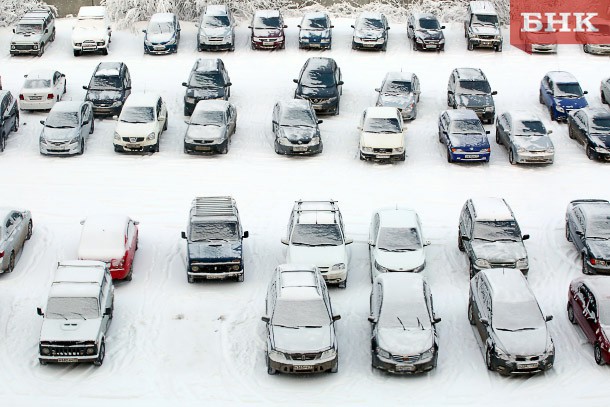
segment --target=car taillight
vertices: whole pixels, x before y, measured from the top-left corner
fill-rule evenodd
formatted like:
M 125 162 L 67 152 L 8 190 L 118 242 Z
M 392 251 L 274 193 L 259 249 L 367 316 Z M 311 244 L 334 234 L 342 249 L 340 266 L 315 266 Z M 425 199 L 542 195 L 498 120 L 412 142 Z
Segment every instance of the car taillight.
M 47 96 L 47 99 L 54 99 L 54 94 L 49 93 Z
M 593 265 L 597 264 L 596 263 L 596 259 L 594 258 L 590 258 L 590 263 Z
M 24 100 L 24 95 L 22 94 L 20 94 L 19 97 L 20 100 Z
M 0 251 L 0 258 L 3 258 L 5 253 L 5 251 Z
M 123 259 L 113 259 L 111 262 L 111 266 L 114 267 L 121 267 L 123 264 Z

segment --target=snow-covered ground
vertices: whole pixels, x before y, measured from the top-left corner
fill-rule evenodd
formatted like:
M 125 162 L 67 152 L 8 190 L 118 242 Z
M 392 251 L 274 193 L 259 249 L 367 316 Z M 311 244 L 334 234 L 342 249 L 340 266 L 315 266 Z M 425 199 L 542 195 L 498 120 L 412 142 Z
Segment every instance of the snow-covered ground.
M 578 329 L 569 324 L 565 310 L 569 280 L 581 275 L 577 253 L 563 235 L 565 207 L 571 199 L 589 197 L 608 198 L 605 176 L 610 174 L 609 165 L 587 160 L 582 147 L 568 138 L 566 124 L 551 123 L 538 100 L 539 81 L 548 70 L 568 70 L 580 80 L 591 105 L 600 106 L 599 82 L 610 73 L 609 57 L 586 56 L 578 46 L 560 45 L 558 55 L 529 55 L 505 44 L 504 52 L 468 51 L 459 24 L 448 27 L 445 53 L 415 53 L 407 42 L 405 24 L 393 24 L 387 53 L 351 51 L 351 19 L 336 19 L 332 52 L 298 51 L 296 19 L 289 19 L 287 50 L 275 52 L 250 51 L 247 24 L 239 25 L 235 53 L 205 54 L 196 52 L 194 23 L 184 23 L 179 53 L 167 56 L 143 56 L 141 34 L 115 30 L 109 56 L 90 55 L 74 58 L 70 45 L 71 20 L 58 20 L 57 38 L 42 57 L 9 57 L 10 28 L 0 28 L 0 72 L 4 88 L 18 94 L 25 73 L 38 67 L 56 68 L 67 75 L 68 91 L 64 100 L 82 100 L 90 76 L 98 61 L 125 61 L 131 71 L 134 90 L 162 93 L 170 111 L 168 131 L 162 136 L 160 153 L 144 156 L 123 155 L 112 152 L 114 120 L 97 121 L 83 157 L 55 158 L 39 156 L 38 139 L 45 113 L 22 113 L 20 132 L 10 135 L 5 152 L 0 155 L 2 204 L 31 209 L 35 230 L 12 274 L 0 275 L 0 402 L 4 405 L 203 405 L 259 404 L 394 405 L 565 405 L 578 398 L 590 405 L 607 405 L 609 368 L 595 365 L 592 348 Z M 350 237 L 354 237 L 347 290 L 331 289 L 333 306 L 343 318 L 338 322 L 340 373 L 309 377 L 267 376 L 264 360 L 264 297 L 271 272 L 284 258 L 283 236 L 294 199 L 338 199 Z M 556 345 L 556 365 L 550 372 L 532 378 L 505 378 L 488 371 L 466 315 L 468 288 L 467 260 L 456 245 L 458 215 L 464 201 L 471 196 L 502 196 L 511 204 L 524 233 L 529 233 L 530 282 L 544 312 L 556 316 L 549 326 Z M 436 371 L 417 377 L 393 377 L 370 369 L 368 307 L 370 288 L 366 241 L 371 213 L 375 208 L 394 203 L 408 204 L 419 212 L 429 245 L 426 271 L 439 317 L 440 354 Z M 75 258 L 80 231 L 79 219 L 100 211 L 121 211 L 140 221 L 140 244 L 132 283 L 117 283 L 115 314 L 108 338 L 104 366 L 39 366 L 37 346 L 41 321 L 34 310 L 44 303 L 57 260 Z M 556 163 L 545 167 L 510 166 L 505 149 L 492 142 L 491 163 L 470 165 L 448 164 L 437 136 L 437 116 L 446 106 L 446 85 L 451 69 L 461 66 L 481 67 L 498 93 L 495 99 L 498 112 L 520 108 L 531 109 L 547 121 L 556 150 Z M 270 117 L 275 101 L 292 97 L 298 72 L 308 56 L 333 56 L 342 69 L 345 83 L 340 116 L 323 118 L 324 153 L 312 158 L 278 157 L 273 150 Z M 245 228 L 251 232 L 245 246 L 246 282 L 186 284 L 184 241 L 180 238 L 193 196 L 227 194 L 235 196 Z M 238 129 L 228 155 L 211 157 L 186 156 L 182 151 L 184 125 L 182 84 L 197 57 L 222 57 L 233 81 L 231 100 L 238 108 Z M 421 80 L 422 92 L 418 118 L 406 126 L 407 162 L 388 165 L 362 162 L 357 155 L 357 121 L 363 109 L 372 104 L 386 70 L 413 70 Z

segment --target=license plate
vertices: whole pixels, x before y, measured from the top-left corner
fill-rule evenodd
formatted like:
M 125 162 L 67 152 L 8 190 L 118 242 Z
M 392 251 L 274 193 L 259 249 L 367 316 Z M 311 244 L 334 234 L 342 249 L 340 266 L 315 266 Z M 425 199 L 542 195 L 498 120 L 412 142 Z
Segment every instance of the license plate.
M 322 105 L 318 104 L 314 104 L 312 105 L 314 109 L 322 109 L 323 107 Z
M 294 146 L 293 149 L 293 151 L 298 152 L 304 152 L 308 150 L 308 147 L 306 146 Z
M 271 45 L 275 42 L 272 40 L 265 40 L 264 39 L 263 44 L 267 45 Z
M 363 43 L 363 46 L 366 47 L 372 47 L 376 45 L 376 44 L 367 43 Z
M 536 368 L 538 367 L 538 363 L 522 363 L 517 365 L 518 369 L 529 369 Z
M 485 46 L 491 46 L 492 43 L 488 41 L 484 41 L 480 43 L 482 44 L 480 45 Z
M 222 275 L 211 274 L 206 276 L 207 279 L 222 279 L 225 277 Z
M 137 144 L 126 144 L 126 147 L 129 148 L 139 148 L 141 147 Z
M 40 96 L 30 96 L 29 99 L 31 100 L 35 100 L 37 101 L 42 99 L 42 97 Z
M 402 365 L 397 365 L 396 367 L 396 371 L 401 371 L 410 372 L 415 370 L 415 368 L 414 366 Z
M 210 151 L 211 149 L 211 147 L 203 146 L 197 146 L 196 145 L 195 150 L 202 151 Z
M 312 48 L 319 48 L 320 46 L 320 44 L 318 43 L 311 43 L 308 45 Z
M 153 48 L 154 50 L 158 50 L 160 51 L 165 50 L 165 47 L 163 46 L 154 46 Z
M 475 154 L 466 154 L 464 157 L 464 158 L 469 159 L 479 158 L 479 155 Z
M 296 370 L 301 371 L 308 371 L 313 370 L 313 366 L 307 365 L 295 365 L 293 369 L 296 371 Z
M 387 159 L 391 156 L 387 155 L 376 155 L 376 158 L 379 159 Z
M 61 358 L 56 360 L 58 361 L 56 362 L 63 363 L 74 363 L 78 362 L 78 359 L 74 358 Z
M 434 44 L 428 44 L 424 47 L 431 49 L 437 48 L 436 47 L 436 45 Z

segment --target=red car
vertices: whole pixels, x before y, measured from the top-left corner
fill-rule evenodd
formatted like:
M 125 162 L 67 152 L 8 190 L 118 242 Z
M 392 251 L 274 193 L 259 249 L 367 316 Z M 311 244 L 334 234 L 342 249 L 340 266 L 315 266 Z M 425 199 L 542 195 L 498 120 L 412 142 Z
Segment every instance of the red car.
M 567 308 L 568 318 L 573 324 L 578 324 L 586 336 L 588 341 L 594 345 L 594 357 L 597 364 L 602 365 L 610 362 L 610 278 L 605 276 L 589 276 L 578 278 L 572 281 L 569 288 Z
M 255 12 L 250 26 L 251 32 L 251 49 L 285 49 L 285 33 L 284 29 L 288 27 L 284 23 L 282 15 L 279 10 L 259 10 Z
M 87 218 L 80 222 L 83 226 L 78 251 L 78 259 L 85 260 L 97 260 L 109 263 L 111 275 L 114 280 L 132 280 L 134 254 L 138 247 L 138 222 L 123 215 L 96 215 Z

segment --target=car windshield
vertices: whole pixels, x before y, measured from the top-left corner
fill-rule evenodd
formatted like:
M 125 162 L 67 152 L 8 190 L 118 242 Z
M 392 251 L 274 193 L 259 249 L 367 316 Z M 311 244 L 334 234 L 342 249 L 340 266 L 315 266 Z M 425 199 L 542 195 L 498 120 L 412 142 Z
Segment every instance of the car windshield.
M 174 31 L 174 27 L 172 22 L 150 22 L 148 27 L 147 30 L 147 34 L 156 34 L 171 33 Z
M 307 87 L 322 88 L 335 87 L 335 82 L 334 73 L 329 70 L 313 69 L 306 71 L 301 79 L 301 85 Z
M 599 117 L 597 118 L 593 118 L 592 121 L 592 133 L 609 133 L 610 131 L 610 117 Z
M 335 246 L 343 244 L 343 238 L 341 230 L 337 224 L 296 224 L 293 229 L 291 243 L 294 245 L 317 246 Z
M 311 328 L 320 328 L 330 325 L 330 318 L 329 313 L 324 302 L 321 298 L 305 298 L 301 299 L 286 299 L 278 298 L 275 308 L 271 317 L 273 326 L 280 326 L 288 328 L 300 328 L 304 327 Z
M 517 126 L 515 134 L 517 136 L 545 135 L 547 133 L 546 129 L 544 125 L 541 121 L 537 120 L 522 120 L 515 124 Z
M 583 96 L 582 89 L 578 83 L 555 83 L 555 96 L 573 98 L 578 98 Z
M 190 241 L 211 241 L 215 240 L 234 241 L 239 240 L 237 223 L 233 222 L 195 222 L 191 224 L 190 231 Z
M 389 81 L 385 82 L 384 87 L 383 85 L 382 93 L 389 94 L 401 94 L 410 93 L 412 90 L 412 85 L 410 81 L 400 81 L 396 80 L 394 81 Z
M 125 107 L 122 111 L 118 120 L 122 122 L 133 123 L 146 123 L 153 122 L 155 118 L 154 111 L 154 107 Z
M 387 304 L 382 307 L 378 323 L 381 328 L 397 328 L 407 330 L 423 330 L 431 328 L 431 323 L 427 307 L 424 301 L 414 301 L 407 299 L 397 304 Z
M 328 21 L 325 17 L 314 17 L 312 18 L 308 18 L 304 19 L 301 25 L 301 28 L 305 29 L 316 30 L 321 30 L 329 28 Z
M 41 24 L 18 24 L 15 29 L 15 33 L 18 34 L 41 34 L 43 31 L 43 25 Z
M 450 125 L 450 133 L 463 133 L 465 134 L 470 133 L 481 133 L 485 131 L 479 119 L 460 119 L 458 120 L 453 120 Z
M 199 111 L 195 111 L 191 117 L 190 124 L 193 125 L 211 125 L 220 126 L 224 125 L 224 115 L 223 111 L 217 111 L 201 110 Z
M 520 231 L 515 221 L 477 221 L 474 225 L 474 229 L 473 238 L 475 239 L 493 242 L 496 241 L 520 241 L 521 239 Z
M 498 330 L 514 332 L 519 331 L 525 331 L 545 328 L 545 320 L 535 299 L 530 301 L 512 302 L 493 301 L 492 306 L 492 327 Z
M 224 83 L 223 77 L 220 72 L 195 72 L 191 74 L 189 81 L 189 87 L 196 88 L 219 88 L 223 87 Z
M 610 327 L 610 300 L 606 299 L 602 299 L 598 301 L 598 307 L 600 320 L 600 324 L 606 327 Z
M 478 14 L 474 14 L 472 18 L 472 24 L 487 25 L 493 25 L 497 26 L 498 24 L 498 19 L 497 15 Z
M 260 16 L 255 18 L 253 27 L 256 29 L 279 29 L 281 26 L 281 22 L 279 16 L 272 16 L 266 17 Z
M 225 15 L 213 16 L 208 15 L 204 17 L 203 21 L 203 25 L 209 27 L 226 27 L 230 25 L 230 21 L 228 16 Z
M 50 88 L 51 86 L 51 81 L 48 79 L 27 79 L 24 84 L 24 88 L 28 89 L 45 88 Z
M 402 130 L 398 118 L 391 117 L 393 118 L 372 118 L 366 119 L 364 124 L 363 131 L 371 133 L 381 133 L 379 134 L 388 133 L 400 133 Z
M 421 29 L 432 30 L 439 30 L 440 26 L 437 20 L 436 19 L 422 18 L 420 19 L 419 20 L 419 24 Z
M 52 128 L 74 128 L 78 127 L 78 112 L 73 112 L 58 111 L 50 113 L 45 121 L 45 127 Z
M 282 113 L 280 120 L 280 125 L 290 127 L 315 127 L 316 121 L 313 116 L 311 110 L 307 109 L 293 108 L 295 109 L 285 109 Z
M 371 18 L 364 18 L 362 19 L 361 19 L 358 25 L 359 30 L 360 29 L 370 29 L 374 30 L 383 29 L 383 23 L 381 19 Z
M 491 93 L 491 89 L 488 81 L 484 80 L 460 80 L 459 85 L 462 90 L 467 90 L 472 92 L 469 93 L 474 93 L 489 94 Z
M 89 86 L 89 88 L 93 90 L 104 90 L 113 89 L 118 90 L 122 88 L 122 82 L 120 76 L 114 76 L 96 75 L 92 77 Z
M 98 299 L 94 297 L 49 297 L 45 314 L 45 318 L 54 319 L 74 319 L 81 318 L 83 319 L 96 318 L 100 316 L 98 301 Z
M 422 248 L 421 238 L 420 237 L 417 228 L 408 228 L 384 227 L 379 230 L 379 236 L 377 244 L 378 249 L 383 251 L 392 252 L 414 251 Z
M 606 216 L 601 215 L 594 218 L 587 222 L 585 234 L 587 238 L 610 239 L 610 219 Z

